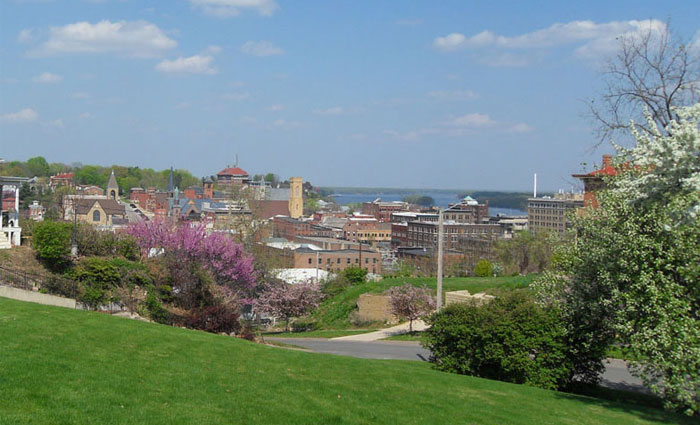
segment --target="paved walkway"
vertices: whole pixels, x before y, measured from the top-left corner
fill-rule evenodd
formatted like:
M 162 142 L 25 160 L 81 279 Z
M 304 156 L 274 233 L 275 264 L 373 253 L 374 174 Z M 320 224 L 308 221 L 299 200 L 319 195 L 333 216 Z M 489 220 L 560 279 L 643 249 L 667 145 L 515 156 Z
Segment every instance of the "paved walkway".
M 340 337 L 332 338 L 333 341 L 358 341 L 366 342 L 377 341 L 391 336 L 409 333 L 409 323 L 407 322 L 395 326 L 377 331 L 361 334 Z M 415 320 L 413 323 L 413 331 L 423 331 L 429 327 L 421 320 Z

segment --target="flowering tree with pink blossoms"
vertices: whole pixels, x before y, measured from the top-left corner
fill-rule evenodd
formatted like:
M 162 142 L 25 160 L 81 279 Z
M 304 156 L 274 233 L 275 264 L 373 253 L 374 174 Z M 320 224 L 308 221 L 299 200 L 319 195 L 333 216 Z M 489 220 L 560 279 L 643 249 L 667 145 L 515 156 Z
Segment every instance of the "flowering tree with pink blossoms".
M 318 284 L 309 282 L 309 283 L 290 284 L 268 285 L 258 300 L 257 305 L 260 311 L 285 320 L 285 331 L 289 332 L 289 322 L 291 318 L 301 316 L 318 306 L 322 295 Z
M 419 288 L 409 284 L 390 288 L 388 292 L 390 299 L 392 313 L 409 319 L 409 326 L 410 332 L 413 332 L 412 323 L 415 320 L 434 310 L 436 305 L 434 298 L 425 287 Z
M 210 280 L 219 287 L 219 291 L 228 296 L 237 298 L 245 302 L 255 290 L 256 278 L 253 266 L 253 257 L 245 252 L 242 245 L 236 243 L 226 235 L 221 233 L 207 234 L 204 226 L 184 224 L 175 227 L 162 221 L 143 221 L 130 226 L 126 231 L 136 239 L 141 249 L 142 255 L 146 257 L 155 253 L 165 261 L 172 276 L 175 288 L 190 295 L 194 294 L 201 305 L 201 295 L 205 293 Z

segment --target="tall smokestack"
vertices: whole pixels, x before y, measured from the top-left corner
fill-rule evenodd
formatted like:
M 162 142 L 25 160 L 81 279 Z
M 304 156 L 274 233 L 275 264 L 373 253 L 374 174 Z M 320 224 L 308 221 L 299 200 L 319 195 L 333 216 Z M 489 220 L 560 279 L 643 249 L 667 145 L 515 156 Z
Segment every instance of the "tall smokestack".
M 534 198 L 538 197 L 537 196 L 537 175 L 535 172 L 534 177 L 533 195 Z

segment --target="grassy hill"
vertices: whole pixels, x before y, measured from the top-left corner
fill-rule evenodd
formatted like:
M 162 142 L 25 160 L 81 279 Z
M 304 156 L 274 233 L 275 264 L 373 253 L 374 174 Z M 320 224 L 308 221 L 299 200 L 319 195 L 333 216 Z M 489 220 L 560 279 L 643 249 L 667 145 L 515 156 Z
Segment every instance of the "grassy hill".
M 377 282 L 369 282 L 348 288 L 340 294 L 325 300 L 313 314 L 313 319 L 317 321 L 317 327 L 331 329 L 344 329 L 351 326 L 347 316 L 356 308 L 357 300 L 362 293 L 381 293 L 394 286 L 410 283 L 416 286 L 426 286 L 436 291 L 437 284 L 436 278 L 387 278 Z M 447 278 L 443 279 L 443 291 L 469 290 L 471 293 L 484 292 L 495 294 L 499 292 L 522 288 L 526 288 L 534 279 L 535 275 L 525 276 L 489 277 L 485 278 L 473 277 Z
M 223 336 L 112 317 L 102 314 L 35 305 L 0 298 L 0 424 L 215 424 L 232 423 L 277 424 L 644 424 L 684 422 L 683 418 L 652 408 L 554 392 L 434 371 L 425 363 L 357 359 L 287 350 L 252 343 Z

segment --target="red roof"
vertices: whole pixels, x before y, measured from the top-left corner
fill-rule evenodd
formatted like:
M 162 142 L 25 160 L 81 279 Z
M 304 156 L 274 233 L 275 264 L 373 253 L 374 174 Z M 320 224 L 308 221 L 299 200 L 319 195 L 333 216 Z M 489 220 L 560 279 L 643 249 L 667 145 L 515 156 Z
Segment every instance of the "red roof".
M 52 178 L 57 179 L 71 179 L 74 177 L 74 173 L 65 173 L 61 174 L 58 174 L 52 177 Z
M 236 168 L 226 168 L 218 173 L 217 175 L 220 176 L 224 175 L 237 176 L 248 176 L 248 173 L 242 169 L 238 167 L 234 167 Z
M 589 176 L 602 176 L 600 175 L 609 176 L 613 176 L 617 175 L 617 171 L 613 166 L 609 165 L 608 165 L 598 170 L 595 170 L 587 174 Z

